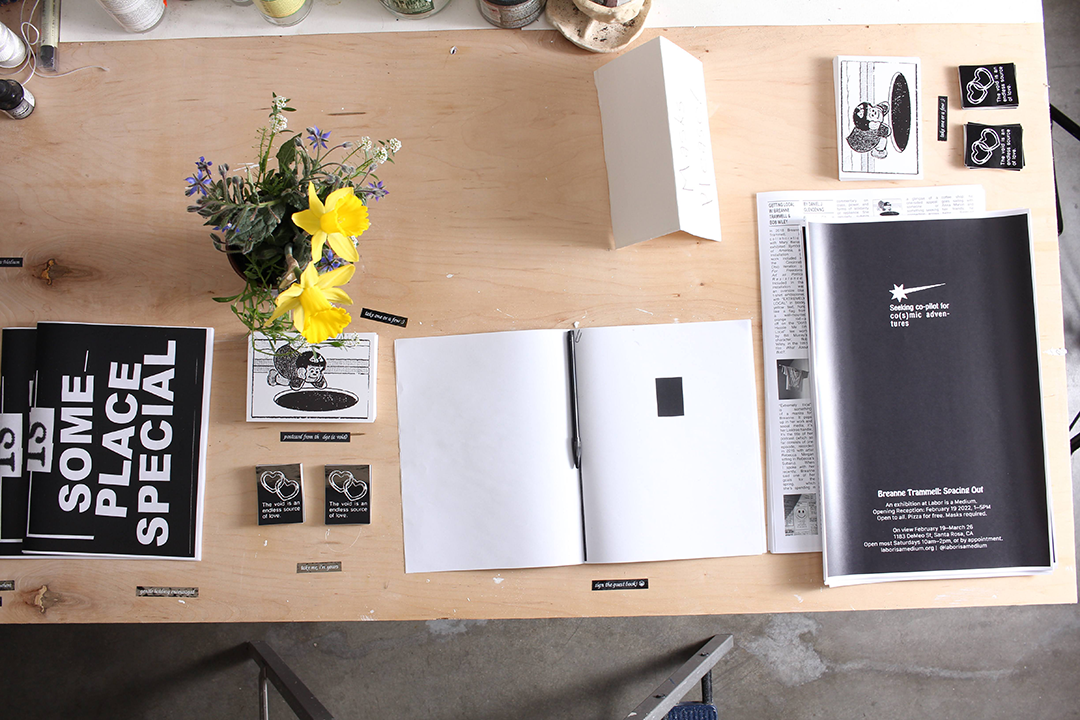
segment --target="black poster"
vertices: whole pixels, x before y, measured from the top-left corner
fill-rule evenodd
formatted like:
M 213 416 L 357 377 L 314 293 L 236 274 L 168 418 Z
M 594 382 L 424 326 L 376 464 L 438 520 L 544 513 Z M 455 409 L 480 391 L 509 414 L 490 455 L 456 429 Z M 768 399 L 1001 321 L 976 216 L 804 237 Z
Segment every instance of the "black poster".
M 827 577 L 1014 568 L 1050 568 L 1052 561 L 1031 250 L 1027 212 L 983 218 L 844 224 L 809 224 L 807 244 L 812 356 L 825 528 Z
M 26 474 L 24 449 L 27 435 L 31 394 L 35 365 L 36 336 L 34 328 L 5 328 L 0 343 L 0 555 L 20 555 L 26 527 L 28 484 L 29 480 Z
M 82 324 L 49 322 L 37 324 L 36 366 L 37 373 L 26 448 L 26 466 L 30 474 L 29 519 L 25 550 L 37 552 L 197 558 L 213 335 L 211 329 Z

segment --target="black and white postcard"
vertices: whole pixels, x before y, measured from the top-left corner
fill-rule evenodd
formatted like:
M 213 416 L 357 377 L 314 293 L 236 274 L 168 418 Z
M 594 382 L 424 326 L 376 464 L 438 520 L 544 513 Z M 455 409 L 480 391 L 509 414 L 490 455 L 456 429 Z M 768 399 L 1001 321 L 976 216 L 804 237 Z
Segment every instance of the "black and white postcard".
M 918 58 L 897 57 L 837 56 L 834 61 L 834 75 L 837 116 L 839 180 L 891 179 L 921 179 L 923 173 L 920 122 L 920 67 Z
M 346 333 L 336 340 L 314 345 L 276 341 L 257 333 L 250 340 L 248 352 L 248 388 L 247 421 L 291 422 L 306 421 L 331 422 L 374 422 L 376 415 L 376 374 L 379 337 L 373 333 Z

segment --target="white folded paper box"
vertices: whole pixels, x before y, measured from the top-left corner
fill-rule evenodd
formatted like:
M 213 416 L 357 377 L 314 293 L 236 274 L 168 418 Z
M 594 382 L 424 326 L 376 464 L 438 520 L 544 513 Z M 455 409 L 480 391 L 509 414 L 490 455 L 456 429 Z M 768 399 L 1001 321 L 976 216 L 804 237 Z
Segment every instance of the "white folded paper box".
M 679 231 L 683 231 L 708 240 L 721 240 L 719 211 L 702 62 L 667 39 L 659 37 L 602 66 L 594 74 L 600 104 L 605 159 L 608 175 L 613 234 L 616 247 L 622 247 Z

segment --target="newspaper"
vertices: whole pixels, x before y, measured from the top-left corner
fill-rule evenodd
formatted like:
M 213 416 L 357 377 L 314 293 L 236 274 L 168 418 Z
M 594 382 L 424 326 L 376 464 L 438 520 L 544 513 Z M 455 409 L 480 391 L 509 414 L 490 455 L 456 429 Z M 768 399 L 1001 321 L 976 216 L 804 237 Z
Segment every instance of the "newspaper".
M 985 194 L 981 185 L 924 188 L 890 188 L 842 191 L 771 192 L 757 194 L 760 271 L 761 277 L 764 373 L 766 421 L 766 460 L 769 551 L 775 553 L 817 552 L 821 550 L 821 530 L 813 412 L 810 389 L 809 340 L 803 247 L 803 228 L 805 221 L 849 222 L 962 216 L 985 212 Z

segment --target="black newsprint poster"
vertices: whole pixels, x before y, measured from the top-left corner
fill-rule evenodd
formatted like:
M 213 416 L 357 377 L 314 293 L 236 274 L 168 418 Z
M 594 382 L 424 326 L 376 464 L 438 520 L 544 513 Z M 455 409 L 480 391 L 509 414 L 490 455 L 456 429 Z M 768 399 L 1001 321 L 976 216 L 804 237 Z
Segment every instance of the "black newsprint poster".
M 1053 564 L 1029 224 L 1027 211 L 975 218 L 842 224 L 808 224 L 807 253 L 811 327 L 811 358 L 824 510 L 825 579 L 831 585 L 922 577 L 968 577 L 1049 571 Z
M 25 457 L 30 477 L 29 521 L 24 551 L 31 552 L 198 559 L 213 335 L 213 329 L 106 325 L 44 322 L 37 324 L 36 383 Z
M 0 337 L 0 555 L 20 555 L 26 527 L 28 479 L 26 472 L 24 448 L 26 439 L 33 378 L 35 369 L 36 330 L 31 328 L 4 328 Z

